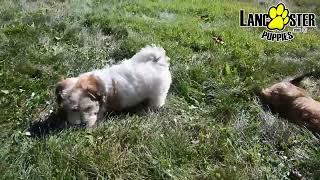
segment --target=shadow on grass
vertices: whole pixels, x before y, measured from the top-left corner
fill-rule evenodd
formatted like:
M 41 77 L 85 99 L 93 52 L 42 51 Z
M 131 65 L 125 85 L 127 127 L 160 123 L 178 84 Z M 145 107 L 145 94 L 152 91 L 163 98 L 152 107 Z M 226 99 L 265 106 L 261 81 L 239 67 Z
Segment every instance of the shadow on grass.
M 62 131 L 62 130 L 67 128 L 68 126 L 67 122 L 65 121 L 66 117 L 65 112 L 62 110 L 58 110 L 54 112 L 53 112 L 46 117 L 45 120 L 40 120 L 35 122 L 30 126 L 29 131 L 31 133 L 31 137 L 45 137 L 50 134 L 53 133 Z

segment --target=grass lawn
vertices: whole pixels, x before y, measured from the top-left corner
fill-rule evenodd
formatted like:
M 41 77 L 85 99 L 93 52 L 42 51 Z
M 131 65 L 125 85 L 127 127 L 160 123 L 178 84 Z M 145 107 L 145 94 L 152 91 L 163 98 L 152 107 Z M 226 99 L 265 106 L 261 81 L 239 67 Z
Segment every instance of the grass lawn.
M 267 12 L 269 4 L 261 5 L 256 1 L 186 0 L 130 0 L 126 1 L 114 0 L 0 0 L 0 175 L 0 179 L 210 179 L 289 179 L 300 173 L 303 177 L 316 179 L 320 177 L 320 142 L 311 132 L 263 110 L 254 92 L 258 89 L 285 78 L 320 68 L 320 43 L 319 28 L 308 29 L 308 33 L 295 33 L 295 38 L 291 42 L 274 43 L 259 39 L 264 28 L 239 28 L 239 10 L 244 8 L 246 12 Z M 132 114 L 122 114 L 110 117 L 93 130 L 67 129 L 51 133 L 44 137 L 33 138 L 25 134 L 31 124 L 42 119 L 56 108 L 54 92 L 55 85 L 61 77 L 69 77 L 131 57 L 138 50 L 147 44 L 159 44 L 165 48 L 171 60 L 171 69 L 173 76 L 173 82 L 166 105 L 160 111 Z M 286 5 L 294 12 L 313 12 L 317 14 L 317 23 L 320 24 L 320 4 L 313 5 L 311 0 L 305 0 L 298 3 L 290 2 Z M 319 99 L 319 81 L 310 79 L 305 82 L 314 98 Z M 224 44 L 215 43 L 213 37 L 223 37 Z

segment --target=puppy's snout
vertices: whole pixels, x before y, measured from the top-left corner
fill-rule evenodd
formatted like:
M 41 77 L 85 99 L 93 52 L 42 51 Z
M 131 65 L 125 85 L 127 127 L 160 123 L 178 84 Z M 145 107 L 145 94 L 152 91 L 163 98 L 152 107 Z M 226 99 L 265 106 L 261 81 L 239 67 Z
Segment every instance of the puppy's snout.
M 87 125 L 87 123 L 83 122 L 79 125 L 82 127 L 86 127 Z

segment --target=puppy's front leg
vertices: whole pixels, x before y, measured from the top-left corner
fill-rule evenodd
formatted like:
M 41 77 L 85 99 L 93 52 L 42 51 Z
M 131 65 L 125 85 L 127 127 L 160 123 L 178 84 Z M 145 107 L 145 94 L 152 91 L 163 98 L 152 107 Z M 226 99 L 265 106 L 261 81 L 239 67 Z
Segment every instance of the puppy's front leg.
M 96 126 L 96 120 L 91 120 L 86 123 L 86 128 L 92 128 Z

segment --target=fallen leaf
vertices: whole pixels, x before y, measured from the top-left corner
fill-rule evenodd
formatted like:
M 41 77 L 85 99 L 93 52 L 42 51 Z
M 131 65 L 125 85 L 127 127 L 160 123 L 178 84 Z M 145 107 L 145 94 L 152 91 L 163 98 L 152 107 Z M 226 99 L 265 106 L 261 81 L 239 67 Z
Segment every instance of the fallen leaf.
M 102 140 L 103 138 L 104 137 L 101 136 L 97 137 L 97 140 Z
M 207 14 L 203 14 L 199 16 L 199 19 L 206 21 L 210 20 L 209 19 L 209 15 Z
M 9 90 L 1 90 L 1 92 L 5 94 L 9 94 Z
M 213 40 L 217 43 L 223 45 L 224 43 L 224 41 L 222 37 L 220 36 L 216 37 L 215 35 L 213 38 Z
M 191 140 L 192 144 L 197 144 L 201 141 L 197 140 L 192 140 L 192 142 Z
M 28 130 L 28 132 L 25 132 L 26 137 L 27 136 L 31 136 L 31 134 Z

